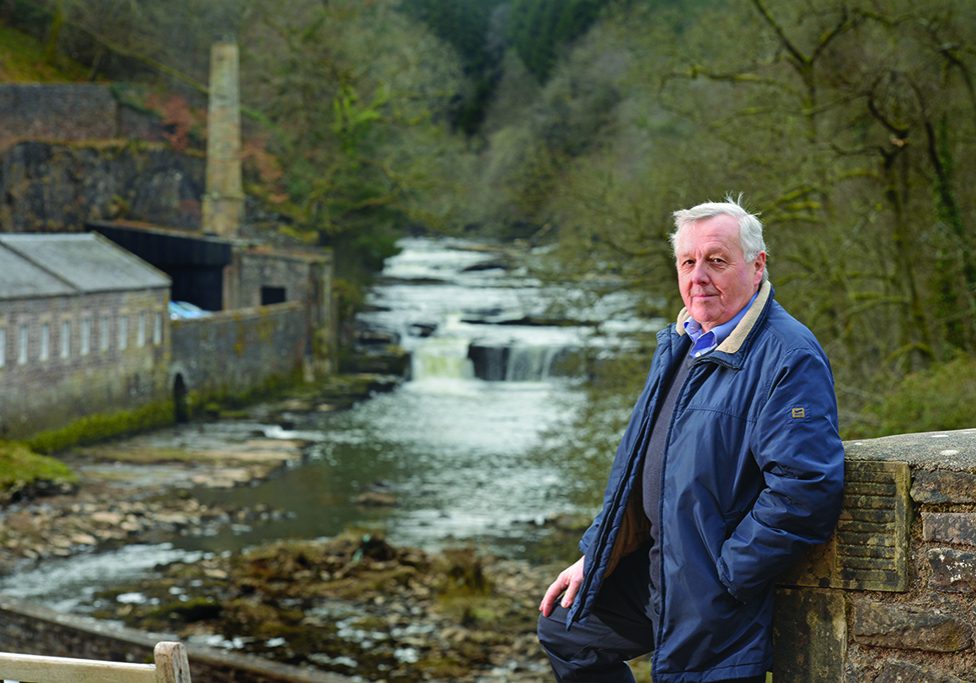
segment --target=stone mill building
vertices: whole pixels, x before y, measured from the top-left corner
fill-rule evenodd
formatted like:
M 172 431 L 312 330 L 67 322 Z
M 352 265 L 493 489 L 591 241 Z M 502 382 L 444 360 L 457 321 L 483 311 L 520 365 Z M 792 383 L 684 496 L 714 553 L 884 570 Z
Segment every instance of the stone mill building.
M 266 240 L 267 233 L 247 223 L 241 177 L 241 133 L 236 44 L 218 44 L 213 48 L 206 161 L 168 145 L 161 123 L 124 102 L 108 84 L 0 84 L 0 329 L 0 438 L 29 438 L 49 449 L 75 439 L 164 424 L 211 400 L 257 396 L 272 387 L 330 372 L 334 340 L 331 251 Z

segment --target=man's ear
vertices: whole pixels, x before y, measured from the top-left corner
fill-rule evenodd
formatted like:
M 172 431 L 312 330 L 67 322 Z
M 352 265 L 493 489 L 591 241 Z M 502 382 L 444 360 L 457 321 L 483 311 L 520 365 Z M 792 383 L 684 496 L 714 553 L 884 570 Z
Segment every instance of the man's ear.
M 762 281 L 762 276 L 765 269 L 766 259 L 766 253 L 762 250 L 757 256 L 754 262 L 755 269 L 754 278 L 754 284 L 757 285 Z

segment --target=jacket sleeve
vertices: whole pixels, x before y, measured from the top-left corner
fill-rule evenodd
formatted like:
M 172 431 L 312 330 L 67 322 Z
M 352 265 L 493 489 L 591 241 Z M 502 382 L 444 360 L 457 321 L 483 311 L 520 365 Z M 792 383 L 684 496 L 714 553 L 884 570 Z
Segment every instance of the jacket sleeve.
M 843 446 L 837 430 L 837 409 L 831 372 L 825 355 L 809 348 L 790 351 L 772 380 L 766 401 L 761 408 L 749 446 L 762 473 L 765 485 L 751 509 L 723 544 L 717 564 L 720 579 L 734 597 L 744 603 L 762 593 L 776 577 L 786 569 L 803 549 L 827 541 L 833 532 L 840 510 L 843 492 L 844 462 Z

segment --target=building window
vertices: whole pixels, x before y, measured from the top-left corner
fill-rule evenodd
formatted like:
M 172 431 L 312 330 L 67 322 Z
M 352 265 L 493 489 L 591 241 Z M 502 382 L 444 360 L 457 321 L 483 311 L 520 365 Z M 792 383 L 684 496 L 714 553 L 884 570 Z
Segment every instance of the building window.
M 110 347 L 110 325 L 111 319 L 107 316 L 102 316 L 100 320 L 100 324 L 99 337 L 100 335 L 99 347 L 102 352 L 108 351 Z
M 5 367 L 6 363 L 6 328 L 0 328 L 0 368 Z
M 27 324 L 20 324 L 18 330 L 18 364 L 23 365 L 27 363 L 28 359 L 29 335 L 29 329 Z
M 141 348 L 145 346 L 146 342 L 147 322 L 147 314 L 144 312 L 140 312 L 138 320 L 137 335 L 137 346 Z
M 261 306 L 283 303 L 286 301 L 286 288 L 273 286 L 261 286 Z
M 128 316 L 123 315 L 118 318 L 118 347 L 121 351 L 127 348 L 128 327 Z
M 69 358 L 70 354 L 71 328 L 70 321 L 64 320 L 61 325 L 60 344 L 60 356 L 63 360 Z
M 89 354 L 91 346 L 92 319 L 87 317 L 82 319 L 81 324 L 80 355 L 84 356 Z
M 161 313 L 157 312 L 155 315 L 153 334 L 153 344 L 158 346 L 162 343 L 163 325 L 163 317 Z
M 50 325 L 44 322 L 41 326 L 41 332 L 39 354 L 38 356 L 40 361 L 47 361 L 50 356 Z

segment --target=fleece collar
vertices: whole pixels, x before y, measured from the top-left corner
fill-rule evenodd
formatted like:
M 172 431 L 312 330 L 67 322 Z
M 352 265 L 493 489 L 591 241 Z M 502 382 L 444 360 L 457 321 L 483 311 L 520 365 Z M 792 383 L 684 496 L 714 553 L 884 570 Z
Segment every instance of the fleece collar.
M 725 340 L 714 350 L 730 354 L 737 353 L 754 327 L 766 305 L 772 293 L 772 288 L 769 281 L 764 281 L 761 286 L 756 298 L 746 314 Z M 686 335 L 683 324 L 692 318 L 686 308 L 682 308 L 677 317 L 676 330 L 679 336 Z

